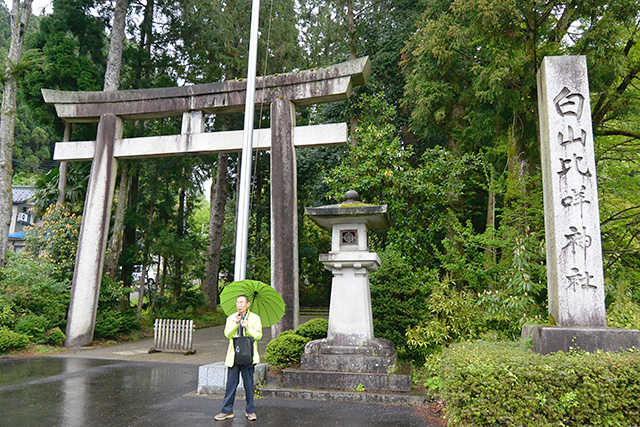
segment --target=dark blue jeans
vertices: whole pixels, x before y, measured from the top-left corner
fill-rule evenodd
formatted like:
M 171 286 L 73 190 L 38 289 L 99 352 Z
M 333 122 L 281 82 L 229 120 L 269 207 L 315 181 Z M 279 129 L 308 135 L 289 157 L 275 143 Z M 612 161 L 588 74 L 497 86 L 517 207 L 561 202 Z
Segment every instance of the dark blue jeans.
M 225 396 L 223 402 L 222 413 L 232 413 L 235 399 L 236 391 L 239 381 L 240 374 L 242 374 L 243 383 L 246 397 L 246 413 L 254 413 L 254 366 L 239 366 L 234 364 L 234 366 L 228 369 Z

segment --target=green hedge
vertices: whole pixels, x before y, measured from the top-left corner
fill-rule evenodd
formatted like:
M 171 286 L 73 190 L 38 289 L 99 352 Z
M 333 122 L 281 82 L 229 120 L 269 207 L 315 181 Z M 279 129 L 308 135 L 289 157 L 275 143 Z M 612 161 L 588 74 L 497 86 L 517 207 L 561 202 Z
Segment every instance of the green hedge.
M 282 369 L 294 363 L 300 363 L 301 356 L 304 352 L 305 345 L 310 341 L 310 339 L 297 334 L 293 331 L 284 331 L 275 339 L 268 343 L 265 352 L 265 359 L 268 364 L 276 369 Z
M 123 313 L 118 310 L 113 310 L 107 311 L 98 312 L 96 319 L 94 334 L 96 338 L 114 338 L 126 334 L 135 329 L 139 328 L 135 313 L 131 310 Z
M 314 318 L 303 324 L 298 327 L 295 332 L 299 335 L 310 339 L 311 340 L 316 340 L 326 338 L 328 333 L 328 320 L 321 318 Z
M 442 356 L 442 397 L 446 403 L 446 412 L 451 426 L 633 426 L 640 424 L 640 351 L 620 353 L 558 353 L 544 356 L 538 355 L 516 343 L 477 342 L 456 344 L 445 350 Z
M 44 337 L 46 333 L 50 328 L 50 322 L 46 317 L 33 314 L 29 314 L 17 320 L 14 329 L 15 332 L 25 335 L 30 336 L 32 341 L 36 343 L 44 343 Z
M 275 369 L 280 370 L 292 364 L 300 363 L 302 354 L 304 353 L 305 345 L 312 340 L 326 338 L 328 330 L 328 320 L 321 318 L 315 318 L 301 325 L 294 331 L 284 331 L 278 337 L 267 344 L 265 355 L 265 359 L 268 364 Z
M 30 344 L 30 339 L 28 336 L 8 330 L 4 329 L 0 329 L 0 352 L 4 352 L 8 350 L 15 349 L 20 349 Z

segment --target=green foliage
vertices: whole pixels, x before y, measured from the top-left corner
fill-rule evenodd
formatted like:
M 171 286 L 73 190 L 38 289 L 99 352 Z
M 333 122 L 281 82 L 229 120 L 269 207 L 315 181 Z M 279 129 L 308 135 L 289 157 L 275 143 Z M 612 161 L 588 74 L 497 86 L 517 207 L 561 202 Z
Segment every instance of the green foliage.
M 61 330 L 58 326 L 46 332 L 44 336 L 44 343 L 52 345 L 59 346 L 63 345 L 66 338 L 65 334 Z
M 138 329 L 140 325 L 137 321 L 135 310 L 129 309 L 123 313 L 120 308 L 120 301 L 126 297 L 130 290 L 120 282 L 116 282 L 104 274 L 102 281 L 95 327 L 94 334 L 95 338 L 116 338 Z
M 206 298 L 202 290 L 198 288 L 191 287 L 183 291 L 174 303 L 169 303 L 162 306 L 160 310 L 161 315 L 172 318 L 192 319 L 195 314 L 202 312 L 206 309 L 207 303 Z
M 43 343 L 45 335 L 49 329 L 50 323 L 46 317 L 33 314 L 29 314 L 18 319 L 14 328 L 15 332 L 31 337 L 31 340 L 36 343 Z
M 15 316 L 13 304 L 9 301 L 7 299 L 4 295 L 0 294 L 0 328 L 9 327 L 13 324 Z
M 96 16 L 90 10 L 94 4 L 81 1 L 56 1 L 52 13 L 31 20 L 25 39 L 22 58 L 16 70 L 19 74 L 18 109 L 15 131 L 15 144 L 13 154 L 15 168 L 20 171 L 41 172 L 50 170 L 54 165 L 51 159 L 53 143 L 62 139 L 63 126 L 56 118 L 52 107 L 45 104 L 41 94 L 41 89 L 77 90 L 100 90 L 105 61 L 105 20 Z M 95 126 L 81 126 L 74 126 L 74 133 L 78 140 L 95 139 L 95 133 L 90 137 L 85 129 L 95 130 Z
M 107 311 L 101 311 L 97 313 L 94 334 L 95 338 L 116 338 L 140 327 L 136 319 L 136 315 L 134 311 L 130 310 L 124 313 L 117 310 L 111 310 Z
M 326 338 L 328 329 L 328 320 L 316 317 L 301 325 L 294 331 L 284 331 L 278 337 L 267 344 L 265 355 L 265 359 L 269 365 L 279 370 L 284 368 L 292 364 L 299 363 L 307 343 L 317 339 Z
M 465 291 L 457 291 L 450 282 L 446 281 L 433 284 L 431 292 L 426 301 L 427 306 L 426 315 L 421 318 L 420 323 L 406 332 L 407 346 L 416 353 L 425 356 L 438 350 L 443 346 L 459 341 L 476 337 L 481 326 L 482 320 L 477 306 L 472 295 Z
M 418 388 L 423 387 L 433 394 L 439 394 L 443 384 L 440 374 L 441 370 L 441 353 L 433 353 L 426 357 L 424 364 L 421 366 L 414 366 L 412 370 L 412 383 L 414 388 Z
M 120 301 L 127 298 L 131 288 L 125 287 L 122 282 L 117 282 L 115 281 L 105 274 L 102 278 L 102 282 L 100 290 L 98 310 L 106 311 L 118 309 L 120 308 Z
M 401 351 L 406 345 L 405 333 L 408 329 L 418 324 L 426 309 L 426 297 L 428 293 L 426 278 L 414 272 L 406 258 L 396 250 L 388 249 L 381 254 L 381 267 L 370 276 L 370 284 L 373 316 L 374 322 L 374 333 L 376 337 L 390 339 Z
M 40 262 L 46 259 L 53 267 L 52 278 L 59 282 L 70 283 L 73 276 L 81 220 L 80 216 L 70 211 L 65 205 L 51 205 L 42 216 L 42 220 L 26 230 L 25 235 L 27 245 L 24 252 L 24 256 L 33 261 Z
M 537 262 L 543 259 L 533 240 L 542 241 L 542 206 L 538 133 L 536 77 L 542 58 L 548 55 L 586 55 L 588 62 L 596 156 L 608 303 L 616 301 L 615 287 L 634 275 L 640 265 L 638 182 L 640 178 L 637 154 L 640 137 L 637 131 L 640 103 L 638 88 L 629 82 L 637 79 L 639 66 L 637 20 L 638 1 L 634 0 L 584 3 L 577 7 L 555 2 L 543 3 L 471 0 L 429 2 L 424 4 L 422 17 L 404 49 L 402 65 L 406 73 L 404 105 L 411 116 L 408 125 L 415 132 L 416 146 L 443 145 L 454 154 L 473 153 L 482 157 L 487 183 L 481 182 L 471 203 L 452 205 L 456 212 L 464 212 L 464 222 L 470 219 L 477 237 L 466 232 L 462 248 L 459 236 L 454 236 L 439 259 L 458 287 L 469 287 L 483 294 L 481 304 L 486 307 L 490 327 L 514 335 L 524 317 L 534 318 L 544 313 L 545 297 L 538 280 L 544 267 Z M 526 245 L 525 257 L 511 256 L 511 249 L 520 245 Z M 517 262 L 524 262 L 522 275 L 518 271 Z M 450 227 L 451 234 L 460 232 L 453 223 Z M 515 236 L 528 236 L 517 243 Z M 512 285 L 522 290 L 512 294 Z M 631 288 L 631 293 L 640 295 L 640 291 Z M 486 269 L 479 268 L 487 259 Z M 476 242 L 477 248 L 466 246 Z
M 4 329 L 0 329 L 0 352 L 5 352 L 8 350 L 17 349 L 21 349 L 25 347 L 30 344 L 30 340 L 28 336 L 19 333 Z
M 547 306 L 546 271 L 543 266 L 544 253 L 543 242 L 538 236 L 515 237 L 515 243 L 510 254 L 511 265 L 502 271 L 497 286 L 482 292 L 479 297 L 477 303 L 483 311 L 484 329 L 498 333 L 499 338 L 514 339 L 520 336 L 522 326 L 526 323 L 539 323 L 546 320 Z
M 486 236 L 476 234 L 469 227 L 458 230 L 455 240 L 445 241 L 444 246 L 448 251 L 448 255 L 438 254 L 447 273 L 443 279 L 434 283 L 426 300 L 427 308 L 426 314 L 406 333 L 407 345 L 415 352 L 424 355 L 437 351 L 442 347 L 458 341 L 477 338 L 489 334 L 505 339 L 513 339 L 520 336 L 522 325 L 529 322 L 538 323 L 546 319 L 546 290 L 544 276 L 542 243 L 537 236 L 531 235 L 515 238 L 515 244 L 509 256 L 503 255 L 500 265 L 486 258 Z M 510 240 L 506 235 L 499 247 L 505 249 Z M 477 259 L 472 259 L 470 253 L 476 253 Z
M 307 338 L 310 340 L 316 340 L 328 337 L 327 336 L 328 330 L 328 320 L 321 318 L 316 318 L 310 320 L 303 324 L 302 324 L 296 329 L 295 333 L 299 335 Z
M 7 263 L 1 273 L 0 282 L 0 292 L 11 306 L 15 317 L 19 317 L 31 314 L 42 316 L 50 322 L 49 327 L 64 327 L 69 301 L 69 293 L 68 284 L 62 284 L 52 279 L 56 267 L 47 259 L 31 260 L 21 254 L 8 257 Z
M 559 353 L 543 356 L 523 349 L 519 343 L 492 342 L 458 343 L 443 352 L 441 365 L 443 385 L 441 397 L 447 402 L 447 416 L 452 426 L 522 426 L 579 425 L 622 426 L 637 425 L 640 421 L 640 413 L 638 405 L 640 386 L 640 354 L 636 351 L 621 353 Z
M 299 335 L 292 331 L 286 331 L 281 333 L 278 337 L 267 344 L 265 355 L 265 359 L 268 364 L 276 369 L 282 369 L 292 364 L 299 363 L 304 352 L 305 345 L 311 340 L 309 338 Z
M 346 188 L 358 191 L 362 201 L 374 204 L 387 204 L 394 225 L 383 238 L 386 246 L 391 246 L 407 258 L 413 268 L 436 265 L 433 257 L 425 256 L 443 239 L 456 218 L 455 212 L 451 209 L 452 201 L 464 196 L 467 190 L 464 178 L 474 173 L 478 160 L 475 156 L 457 155 L 441 147 L 429 148 L 420 154 L 416 153 L 412 145 L 407 145 L 400 139 L 398 130 L 390 122 L 396 110 L 380 95 L 362 97 L 360 124 L 356 132 L 358 145 L 350 148 L 348 155 L 341 164 L 331 171 L 331 176 L 326 179 L 333 189 L 329 196 L 335 200 L 342 200 Z
M 640 304 L 629 300 L 619 300 L 608 307 L 607 314 L 607 326 L 613 328 L 640 329 Z

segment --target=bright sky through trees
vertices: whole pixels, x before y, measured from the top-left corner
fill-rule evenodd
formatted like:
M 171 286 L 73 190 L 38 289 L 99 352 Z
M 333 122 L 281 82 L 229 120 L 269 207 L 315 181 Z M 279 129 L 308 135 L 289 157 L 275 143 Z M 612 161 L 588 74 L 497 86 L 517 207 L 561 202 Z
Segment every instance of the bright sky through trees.
M 41 10 L 45 9 L 45 12 L 50 13 L 52 8 L 52 0 L 33 0 L 32 5 L 32 11 L 35 15 L 39 15 L 43 14 Z M 3 0 L 7 6 L 10 11 L 12 7 L 12 0 Z

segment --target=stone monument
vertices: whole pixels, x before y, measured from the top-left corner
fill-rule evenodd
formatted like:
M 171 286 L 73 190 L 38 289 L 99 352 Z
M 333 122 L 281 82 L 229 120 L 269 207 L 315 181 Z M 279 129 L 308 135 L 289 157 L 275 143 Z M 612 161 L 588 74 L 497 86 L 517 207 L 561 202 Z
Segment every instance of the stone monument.
M 523 327 L 523 336 L 532 338 L 535 351 L 543 354 L 577 347 L 586 351 L 604 350 L 614 351 L 635 346 L 640 348 L 640 333 L 636 330 L 606 328 L 605 296 L 594 146 L 586 60 L 585 56 L 549 56 L 544 59 L 538 74 L 538 90 L 545 218 L 549 314 L 551 326 L 527 325 Z
M 290 368 L 282 371 L 282 386 L 342 390 L 364 389 L 368 391 L 411 391 L 411 376 L 410 367 L 398 367 L 395 346 L 388 340 L 374 338 L 371 299 L 368 273 L 377 269 L 380 264 L 378 254 L 369 252 L 368 231 L 373 229 L 382 230 L 389 228 L 389 217 L 386 205 L 378 206 L 364 204 L 358 201 L 358 194 L 354 191 L 348 191 L 344 203 L 314 208 L 306 208 L 305 212 L 316 224 L 332 233 L 331 253 L 320 255 L 320 260 L 333 274 L 330 303 L 328 335 L 326 339 L 312 341 L 306 345 L 300 369 Z

